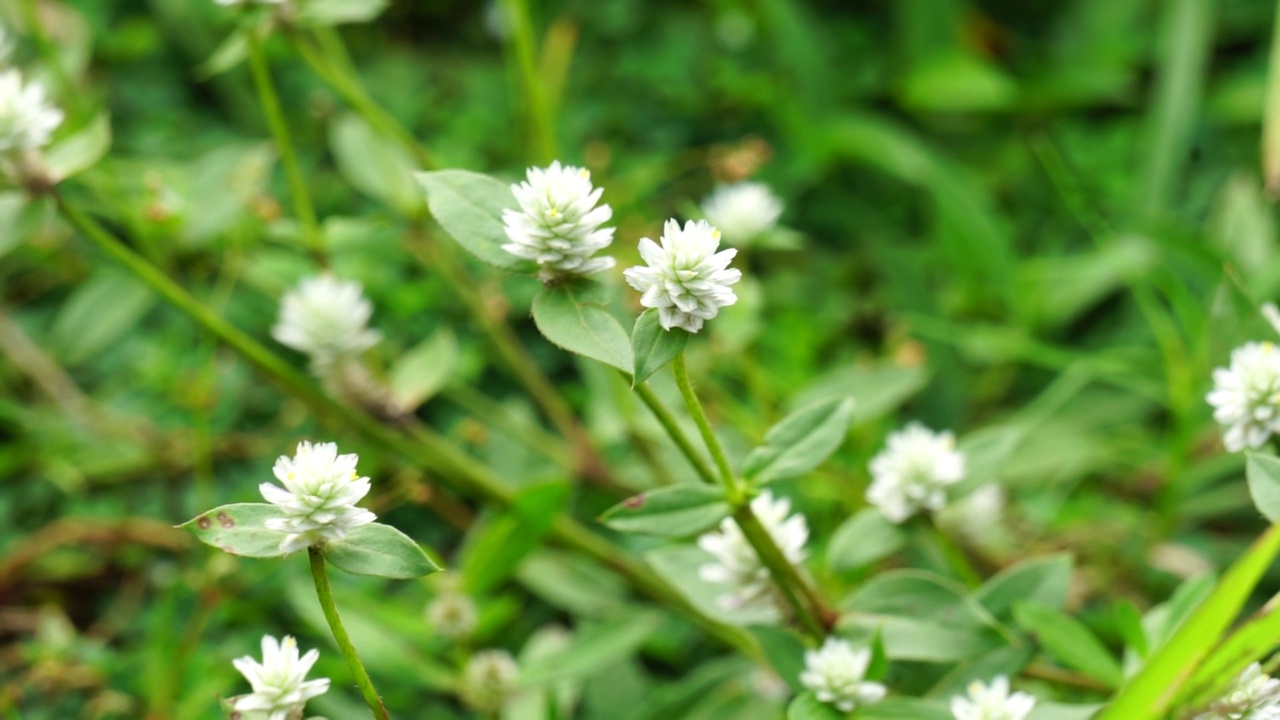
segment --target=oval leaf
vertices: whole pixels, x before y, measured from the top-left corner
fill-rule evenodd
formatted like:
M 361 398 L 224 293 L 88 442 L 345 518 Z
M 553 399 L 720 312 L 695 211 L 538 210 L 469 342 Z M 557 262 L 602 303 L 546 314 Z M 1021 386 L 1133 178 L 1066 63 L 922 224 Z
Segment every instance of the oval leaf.
M 482 261 L 499 268 L 513 271 L 530 272 L 534 269 L 533 263 L 510 254 L 500 247 L 508 242 L 502 219 L 502 210 L 516 207 L 516 202 L 508 186 L 486 175 L 462 170 L 444 170 L 417 173 L 416 178 L 426 194 L 429 209 L 436 220 L 459 244 Z
M 837 572 L 852 570 L 884 558 L 896 552 L 905 545 L 906 535 L 899 527 L 888 521 L 877 508 L 865 508 L 846 521 L 835 531 L 827 551 L 826 563 L 829 568 Z
M 353 113 L 345 113 L 337 117 L 329 126 L 329 143 L 340 173 L 353 187 L 376 200 L 386 203 L 404 216 L 413 217 L 419 215 L 423 200 L 414 182 L 414 163 L 407 153 L 381 136 L 359 116 Z
M 744 476 L 758 483 L 763 483 L 799 476 L 818 466 L 830 456 L 844 440 L 854 413 L 855 403 L 851 397 L 826 399 L 793 413 L 769 430 L 765 437 L 765 444 L 754 450 L 747 456 L 742 469 Z
M 583 302 L 580 298 L 581 290 L 573 285 L 553 288 L 545 288 L 536 295 L 532 304 L 533 319 L 540 332 L 552 343 L 564 349 L 605 363 L 630 374 L 634 366 L 630 339 L 618 321 L 603 308 L 598 305 Z
M 73 176 L 94 165 L 106 154 L 110 146 L 112 137 L 109 119 L 106 113 L 99 113 L 89 123 L 74 134 L 55 143 L 45 154 L 45 164 L 54 180 L 61 181 Z
M 400 406 L 407 409 L 416 409 L 445 386 L 457 364 L 459 351 L 455 335 L 447 328 L 443 328 L 428 339 L 399 356 L 389 371 L 389 386 L 393 397 Z
M 280 545 L 286 534 L 265 528 L 265 521 L 284 517 L 282 511 L 274 505 L 263 503 L 243 503 L 226 505 L 212 509 L 179 526 L 190 531 L 202 542 L 234 555 L 257 558 L 281 557 Z
M 1280 459 L 1274 456 L 1255 453 L 1249 453 L 1247 457 L 1246 474 L 1249 491 L 1256 507 L 1267 519 L 1274 523 L 1280 520 Z
M 667 331 L 661 327 L 656 309 L 648 309 L 640 315 L 635 324 L 631 338 L 635 366 L 634 383 L 642 382 L 675 358 L 684 349 L 690 333 L 678 328 Z
M 402 579 L 414 578 L 432 574 L 442 569 L 426 555 L 418 544 L 395 528 L 381 523 L 371 523 L 352 530 L 343 541 L 328 544 L 325 548 L 325 557 L 335 567 L 352 574 Z
M 1048 606 L 1034 601 L 1023 601 L 1014 606 L 1014 618 L 1018 625 L 1035 637 L 1038 644 L 1048 653 L 1066 666 L 1113 687 L 1118 686 L 1123 680 L 1123 672 L 1118 662 L 1105 647 L 1084 624 L 1074 618 Z
M 628 499 L 608 510 L 600 517 L 600 521 L 611 528 L 623 532 L 634 532 L 669 537 L 680 537 L 698 534 L 715 526 L 732 512 L 720 488 L 706 485 L 676 485 L 652 490 Z

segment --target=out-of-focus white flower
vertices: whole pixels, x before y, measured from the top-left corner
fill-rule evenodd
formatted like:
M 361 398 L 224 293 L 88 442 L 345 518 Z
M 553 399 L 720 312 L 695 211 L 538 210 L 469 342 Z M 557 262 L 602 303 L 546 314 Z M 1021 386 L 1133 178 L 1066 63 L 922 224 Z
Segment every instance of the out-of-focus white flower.
M 1215 369 L 1213 373 L 1214 389 L 1205 397 L 1214 410 L 1214 419 L 1224 427 L 1223 444 L 1229 452 L 1261 447 L 1273 433 L 1280 432 L 1280 353 L 1272 342 L 1250 342 L 1232 351 L 1229 367 Z
M 252 686 L 253 693 L 234 698 L 233 706 L 237 711 L 266 713 L 266 720 L 291 720 L 300 716 L 307 701 L 329 690 L 330 680 L 325 678 L 305 680 L 306 675 L 319 657 L 318 651 L 314 648 L 301 657 L 294 637 L 286 636 L 280 641 L 269 635 L 263 637 L 261 643 L 263 658 L 261 664 L 250 655 L 232 661 L 234 666 Z
M 15 68 L 0 72 L 0 152 L 35 150 L 48 144 L 53 132 L 62 122 L 64 115 L 62 111 L 48 102 L 43 86 L 36 81 L 24 82 L 20 73 Z
M 613 267 L 616 261 L 610 257 L 591 257 L 595 253 L 611 244 L 615 228 L 600 227 L 612 218 L 612 209 L 606 204 L 597 205 L 604 188 L 593 188 L 588 169 L 563 165 L 556 161 L 547 168 L 528 168 L 526 181 L 510 186 L 520 208 L 504 210 L 503 217 L 508 243 L 501 247 L 512 255 L 538 263 L 541 280 L 548 282 L 594 273 Z
M 885 517 L 895 523 L 900 523 L 922 509 L 940 511 L 946 504 L 946 488 L 963 479 L 966 461 L 964 454 L 956 450 L 954 436 L 950 431 L 936 433 L 914 421 L 904 429 L 889 436 L 886 449 L 872 459 L 869 467 L 874 480 L 866 494 L 867 501 L 878 507 Z
M 736 303 L 737 297 L 729 287 L 741 279 L 741 271 L 727 267 L 738 251 L 729 249 L 718 252 L 720 232 L 705 221 L 688 221 L 682 229 L 678 221 L 670 219 L 665 224 L 660 246 L 648 237 L 640 240 L 639 251 L 647 266 L 635 266 L 624 271 L 624 277 L 631 286 L 642 293 L 641 305 L 658 309 L 660 323 L 666 331 L 677 327 L 697 333 L 705 321 L 714 318 L 721 308 Z
M 370 491 L 370 478 L 357 476 L 357 454 L 338 455 L 336 443 L 314 444 L 304 441 L 299 443 L 294 458 L 280 456 L 272 470 L 285 489 L 270 483 L 260 483 L 260 492 L 267 501 L 284 511 L 286 517 L 267 520 L 265 526 L 269 529 L 287 533 L 280 546 L 285 553 L 345 538 L 351 529 L 374 522 L 376 514 L 354 505 Z
M 361 283 L 341 280 L 327 273 L 303 280 L 296 289 L 286 294 L 281 301 L 279 318 L 272 330 L 272 336 L 281 343 L 308 355 L 317 371 L 329 368 L 339 360 L 355 356 L 376 344 L 381 338 L 380 333 L 367 327 L 372 311 L 372 304 L 364 297 Z
M 1006 501 L 1005 492 L 1000 485 L 993 482 L 983 485 L 959 500 L 949 504 L 937 517 L 939 524 L 951 532 L 964 538 L 971 543 L 981 545 L 992 539 L 993 535 L 998 533 Z
M 729 586 L 729 591 L 718 599 L 721 606 L 727 609 L 755 609 L 772 611 L 776 608 L 773 584 L 768 570 L 733 519 L 724 519 L 717 532 L 706 533 L 698 538 L 698 545 L 714 557 L 715 562 L 702 565 L 699 569 L 699 576 L 705 581 Z M 807 556 L 804 546 L 808 538 L 808 527 L 804 516 L 798 513 L 789 517 L 790 501 L 786 498 L 774 499 L 767 489 L 750 502 L 752 510 L 789 562 L 799 564 Z
M 783 210 L 783 203 L 764 183 L 752 182 L 718 185 L 710 196 L 703 201 L 701 208 L 708 221 L 722 232 L 725 242 L 732 245 L 746 245 L 760 235 L 774 228 Z
M 814 693 L 819 701 L 832 704 L 843 713 L 881 701 L 886 693 L 885 685 L 864 679 L 871 660 L 871 651 L 866 648 L 854 650 L 848 641 L 829 636 L 819 650 L 805 652 L 805 667 L 800 676 L 801 684 Z
M 988 686 L 976 681 L 968 685 L 968 697 L 956 696 L 951 699 L 951 710 L 955 720 L 1025 720 L 1036 704 L 1036 697 L 1018 691 L 1010 695 L 1010 685 L 1007 676 L 996 676 Z
M 1280 720 L 1280 681 L 1263 673 L 1258 663 L 1253 663 L 1237 677 L 1227 695 L 1212 704 L 1207 712 L 1196 716 L 1195 720 Z
M 476 653 L 472 656 L 463 670 L 458 690 L 460 698 L 470 707 L 481 712 L 497 712 L 508 701 L 516 690 L 519 673 L 518 664 L 508 652 L 501 650 L 487 650 Z
M 455 589 L 446 589 L 437 594 L 426 608 L 426 618 L 431 627 L 442 637 L 452 640 L 464 639 L 474 633 L 478 616 L 476 605 L 472 598 L 465 593 Z

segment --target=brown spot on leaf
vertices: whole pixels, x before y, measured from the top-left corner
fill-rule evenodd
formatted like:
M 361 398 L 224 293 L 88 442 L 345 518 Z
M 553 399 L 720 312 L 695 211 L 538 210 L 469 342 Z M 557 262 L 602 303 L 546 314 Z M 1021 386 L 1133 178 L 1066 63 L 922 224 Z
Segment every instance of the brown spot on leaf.
M 235 527 L 235 521 L 224 511 L 220 511 L 217 516 L 218 522 L 224 528 L 231 528 Z
M 645 504 L 646 500 L 644 494 L 631 497 L 624 501 L 624 506 L 630 509 L 637 509 L 641 507 Z
M 197 518 L 196 523 L 199 529 L 204 530 L 208 530 L 212 525 L 212 520 L 206 515 L 202 515 Z

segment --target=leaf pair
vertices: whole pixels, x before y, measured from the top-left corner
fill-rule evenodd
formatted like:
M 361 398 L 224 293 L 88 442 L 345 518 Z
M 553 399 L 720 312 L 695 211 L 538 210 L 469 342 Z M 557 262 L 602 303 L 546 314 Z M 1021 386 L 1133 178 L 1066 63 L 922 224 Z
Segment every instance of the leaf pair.
M 344 540 L 327 544 L 323 550 L 326 558 L 333 566 L 352 574 L 404 579 L 432 574 L 441 569 L 426 554 L 419 545 L 395 528 L 378 522 L 353 528 Z M 286 533 L 266 528 L 266 521 L 283 517 L 283 513 L 274 505 L 263 503 L 241 503 L 221 506 L 206 512 L 179 526 L 192 532 L 200 541 L 234 555 L 256 558 L 270 558 L 285 555 L 279 548 Z

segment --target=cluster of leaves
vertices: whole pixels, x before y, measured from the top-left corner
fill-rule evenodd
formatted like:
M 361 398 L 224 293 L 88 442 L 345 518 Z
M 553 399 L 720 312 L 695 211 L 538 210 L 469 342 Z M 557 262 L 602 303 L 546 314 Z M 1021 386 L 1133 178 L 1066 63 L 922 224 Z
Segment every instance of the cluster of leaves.
M 301 437 L 344 437 L 376 482 L 371 507 L 415 540 L 433 547 L 482 608 L 475 634 L 462 646 L 433 632 L 421 614 L 436 585 L 342 576 L 334 587 L 352 636 L 394 715 L 456 717 L 457 656 L 473 646 L 506 646 L 520 657 L 522 690 L 511 717 L 742 717 L 781 715 L 797 682 L 804 645 L 781 630 L 753 625 L 746 635 L 773 667 L 725 650 L 684 615 L 645 600 L 609 569 L 613 552 L 641 558 L 702 614 L 733 627 L 750 623 L 716 604 L 717 588 L 697 578 L 702 550 L 640 533 L 683 538 L 713 526 L 730 511 L 721 494 L 690 483 L 694 471 L 629 391 L 634 380 L 676 397 L 660 367 L 681 349 L 613 290 L 548 289 L 453 254 L 440 228 L 488 263 L 519 271 L 493 221 L 510 178 L 557 146 L 593 169 L 618 217 L 619 257 L 719 181 L 758 173 L 788 201 L 787 223 L 806 231 L 802 252 L 748 248 L 739 301 L 685 351 L 736 468 L 757 483 L 776 482 L 814 526 L 811 570 L 843 615 L 842 633 L 876 644 L 889 684 L 906 696 L 857 717 L 948 717 L 945 700 L 971 679 L 1017 673 L 1044 701 L 1034 718 L 1081 718 L 1113 698 L 1103 717 L 1131 719 L 1214 698 L 1241 667 L 1275 646 L 1277 614 L 1262 604 L 1280 580 L 1271 568 L 1280 540 L 1254 508 L 1276 520 L 1276 467 L 1268 455 L 1245 460 L 1222 453 L 1202 394 L 1231 347 L 1272 332 L 1253 313 L 1280 288 L 1274 214 L 1255 171 L 1273 9 L 1268 3 L 1146 2 L 981 3 L 910 0 L 856 9 L 844 3 L 497 3 L 376 4 L 310 0 L 319 10 L 266 40 L 335 273 L 364 282 L 387 340 L 374 354 L 399 401 L 507 483 L 484 498 L 457 496 L 450 473 L 355 431 L 340 411 L 312 412 L 80 240 L 48 201 L 0 191 L 0 468 L 3 472 L 0 589 L 7 607 L 0 698 L 30 720 L 70 717 L 206 718 L 239 681 L 229 664 L 269 628 L 331 647 L 301 563 L 240 560 L 199 549 L 169 525 L 253 494 L 273 459 Z M 69 118 L 49 158 L 70 196 L 102 217 L 146 259 L 248 335 L 265 341 L 279 295 L 316 268 L 303 250 L 248 71 L 236 13 L 195 0 L 0 0 L 0 18 L 19 31 L 21 61 L 41 65 Z M 959 572 L 925 526 L 894 527 L 864 504 L 867 460 L 905 417 L 958 429 L 971 466 L 964 490 L 999 481 L 1011 497 L 994 542 L 964 547 L 981 577 Z M 581 483 L 579 445 L 554 432 L 479 327 L 505 322 L 564 393 L 608 469 L 608 483 Z M 422 145 L 398 142 L 337 78 L 346 41 L 369 96 Z M 565 517 L 624 533 L 596 557 L 566 549 Z M 336 686 L 313 707 L 331 718 L 361 717 L 357 695 Z M 413 175 L 429 166 L 506 170 L 501 181 L 455 170 Z M 347 677 L 337 652 L 323 652 L 318 675 Z M 801 694 L 791 713 L 816 718 L 832 711 Z M 558 352 L 539 336 L 626 373 Z M 531 60 L 520 45 L 532 36 L 541 52 Z

